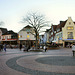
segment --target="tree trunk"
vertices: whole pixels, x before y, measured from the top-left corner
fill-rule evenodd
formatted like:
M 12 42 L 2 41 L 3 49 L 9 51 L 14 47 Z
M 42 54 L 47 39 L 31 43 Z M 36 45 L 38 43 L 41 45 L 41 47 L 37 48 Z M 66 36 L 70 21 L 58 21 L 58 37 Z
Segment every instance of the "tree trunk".
M 37 35 L 38 37 L 37 33 L 36 31 L 36 49 L 38 48 L 37 44 L 38 46 L 38 40 Z

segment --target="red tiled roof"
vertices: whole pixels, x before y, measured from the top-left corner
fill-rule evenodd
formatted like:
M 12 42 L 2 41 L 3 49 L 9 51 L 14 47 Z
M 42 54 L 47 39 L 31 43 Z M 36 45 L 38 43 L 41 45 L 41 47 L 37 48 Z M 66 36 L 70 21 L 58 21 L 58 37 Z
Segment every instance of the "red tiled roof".
M 54 32 L 55 30 L 56 32 L 57 25 L 53 25 Z
M 64 27 L 67 21 L 66 19 L 66 21 L 62 21 L 61 23 L 57 25 L 57 28 L 61 28 Z

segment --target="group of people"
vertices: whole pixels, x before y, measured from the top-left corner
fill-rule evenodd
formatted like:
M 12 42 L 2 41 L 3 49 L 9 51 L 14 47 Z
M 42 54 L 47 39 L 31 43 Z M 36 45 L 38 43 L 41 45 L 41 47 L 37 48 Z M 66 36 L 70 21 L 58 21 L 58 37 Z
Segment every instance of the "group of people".
M 24 47 L 24 51 L 27 51 L 27 53 L 30 48 L 31 48 L 30 45 L 28 45 Z M 47 51 L 47 47 L 46 44 L 43 48 L 45 51 L 46 52 Z M 19 47 L 21 51 L 22 48 L 22 44 L 21 43 Z
M 4 50 L 6 53 L 6 44 L 2 45 L 4 44 L 0 44 L 0 51 Z
M 3 44 L 0 44 L 0 51 L 4 50 L 6 53 L 6 46 L 5 42 L 3 46 Z M 27 53 L 30 48 L 29 44 L 28 46 L 25 46 L 24 49 L 25 51 L 26 49 Z M 23 47 L 21 43 L 19 45 L 19 49 L 22 50 L 22 46 Z M 45 53 L 47 49 L 47 48 L 45 45 L 44 47 Z
M 30 45 L 26 46 L 24 46 L 24 51 L 27 50 L 27 53 L 30 48 Z M 19 49 L 22 50 L 22 44 L 20 42 Z

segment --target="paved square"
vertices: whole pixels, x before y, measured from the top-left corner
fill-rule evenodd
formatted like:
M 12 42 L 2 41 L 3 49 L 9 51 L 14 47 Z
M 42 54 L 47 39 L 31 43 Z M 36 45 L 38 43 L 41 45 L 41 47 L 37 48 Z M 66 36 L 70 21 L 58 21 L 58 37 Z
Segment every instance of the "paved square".
M 75 75 L 75 57 L 73 57 L 71 48 L 62 48 L 58 50 L 49 50 L 46 52 L 42 51 L 44 52 L 25 52 L 21 51 L 18 49 L 7 49 L 7 52 L 2 51 L 1 53 L 0 51 L 0 75 Z

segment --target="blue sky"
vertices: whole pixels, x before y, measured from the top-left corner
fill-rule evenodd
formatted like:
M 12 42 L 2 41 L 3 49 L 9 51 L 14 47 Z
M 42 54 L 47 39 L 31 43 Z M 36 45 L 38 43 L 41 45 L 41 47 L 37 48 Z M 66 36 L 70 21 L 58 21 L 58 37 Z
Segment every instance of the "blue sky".
M 47 19 L 48 20 L 52 23 L 54 24 L 58 24 L 60 20 L 65 20 L 69 17 L 71 17 L 74 22 L 75 20 L 75 0 L 0 0 L 0 21 L 4 21 L 5 23 L 5 25 L 0 27 L 4 27 L 8 29 L 8 30 L 12 30 L 16 32 L 17 32 L 25 26 L 21 23 L 20 22 L 23 17 L 24 15 L 25 17 L 27 13 L 32 12 L 38 12 L 45 15 Z

